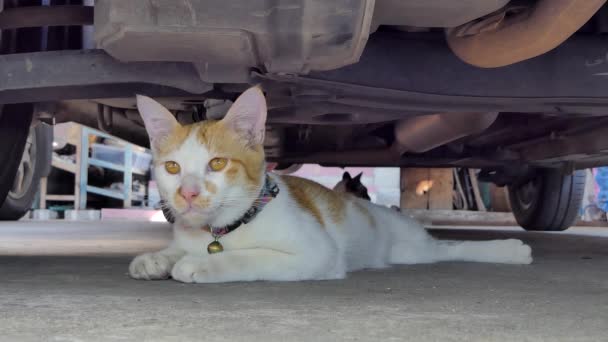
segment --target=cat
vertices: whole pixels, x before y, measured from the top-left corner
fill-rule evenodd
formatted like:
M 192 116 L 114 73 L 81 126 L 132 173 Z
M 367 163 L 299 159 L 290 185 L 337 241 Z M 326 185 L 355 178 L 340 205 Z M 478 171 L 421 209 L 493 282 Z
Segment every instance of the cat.
M 347 194 L 337 193 L 314 182 L 292 176 L 280 176 L 266 172 L 263 145 L 267 111 L 265 98 L 260 88 L 254 86 L 240 95 L 223 119 L 182 126 L 166 108 L 150 98 L 138 94 L 137 104 L 149 135 L 154 158 L 154 169 L 159 190 L 176 218 L 173 226 L 174 238 L 168 247 L 160 251 L 136 256 L 129 266 L 130 276 L 136 279 L 172 279 L 187 283 L 207 283 L 262 280 L 283 281 L 342 279 L 348 272 L 368 268 L 383 268 L 393 264 L 412 264 L 454 260 L 519 264 L 529 264 L 532 260 L 530 247 L 518 240 L 468 241 L 442 241 L 432 238 L 421 225 L 404 215 Z
M 370 196 L 369 196 L 367 187 L 361 182 L 362 173 L 360 173 L 356 176 L 352 177 L 349 172 L 344 172 L 341 181 L 336 184 L 333 189 L 334 191 L 344 193 L 349 193 L 357 197 L 367 200 L 371 200 Z
M 346 193 L 351 194 L 356 197 L 366 200 L 371 201 L 371 197 L 369 195 L 367 187 L 361 182 L 362 173 L 360 173 L 356 176 L 352 177 L 349 172 L 344 172 L 341 180 L 334 186 L 333 190 L 340 193 Z M 401 208 L 392 204 L 390 207 L 393 210 L 400 212 Z

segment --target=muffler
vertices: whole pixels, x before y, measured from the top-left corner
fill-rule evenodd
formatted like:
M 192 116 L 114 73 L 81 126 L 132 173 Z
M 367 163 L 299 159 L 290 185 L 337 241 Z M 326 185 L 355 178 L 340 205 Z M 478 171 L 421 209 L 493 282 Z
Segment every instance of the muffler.
M 539 0 L 534 7 L 508 6 L 500 12 L 495 13 L 482 19 L 465 24 L 455 28 L 446 29 L 447 42 L 454 53 L 465 62 L 483 68 L 489 68 L 505 66 L 541 55 L 555 48 L 577 31 L 581 27 L 599 10 L 606 0 Z
M 401 154 L 408 152 L 422 153 L 463 137 L 480 132 L 486 129 L 497 119 L 498 112 L 483 113 L 471 112 L 469 113 L 440 113 L 436 114 L 412 117 L 398 122 L 395 128 L 395 141 L 392 149 L 397 153 Z

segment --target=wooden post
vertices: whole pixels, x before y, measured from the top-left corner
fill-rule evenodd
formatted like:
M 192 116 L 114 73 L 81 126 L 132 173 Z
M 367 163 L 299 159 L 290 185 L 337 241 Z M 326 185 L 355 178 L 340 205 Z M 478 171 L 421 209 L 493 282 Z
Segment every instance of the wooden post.
M 428 209 L 429 197 L 428 193 L 420 195 L 416 195 L 416 188 L 419 182 L 429 179 L 430 176 L 429 169 L 423 168 L 401 168 L 401 197 L 400 204 L 401 208 L 414 209 Z
M 430 169 L 430 179 L 434 182 L 429 192 L 429 209 L 445 209 L 449 210 L 453 209 L 453 193 L 454 185 L 453 170 L 450 168 L 444 168 L 440 169 Z
M 39 191 L 40 196 L 39 201 L 40 199 L 39 208 L 42 209 L 46 209 L 47 193 L 47 177 L 42 177 L 40 180 L 40 193 Z
M 452 169 L 409 168 L 401 168 L 401 198 L 400 202 L 401 208 L 408 209 L 446 209 L 451 210 L 453 207 L 453 173 Z M 433 184 L 429 191 L 423 194 L 416 194 L 416 188 L 420 182 L 432 180 Z
M 130 208 L 132 205 L 132 167 L 133 169 L 132 160 L 133 153 L 131 145 L 127 145 L 125 148 L 124 160 L 123 183 L 123 208 Z

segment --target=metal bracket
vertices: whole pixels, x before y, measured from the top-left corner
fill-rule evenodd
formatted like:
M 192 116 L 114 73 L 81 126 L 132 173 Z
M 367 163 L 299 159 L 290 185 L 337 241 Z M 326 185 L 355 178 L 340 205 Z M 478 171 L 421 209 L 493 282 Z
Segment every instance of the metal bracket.
M 193 66 L 189 63 L 165 62 L 143 62 L 123 63 L 114 59 L 101 50 L 68 50 L 17 54 L 0 55 L 0 66 L 3 77 L 0 77 L 0 103 L 18 103 L 52 101 L 67 99 L 83 99 L 134 96 L 137 92 L 152 96 L 190 96 L 194 94 L 202 94 L 213 89 L 211 85 L 200 80 Z
M 102 104 L 98 104 L 98 110 L 97 121 L 99 129 L 107 133 L 112 133 L 113 125 L 113 108 Z
M 478 175 L 478 180 L 482 182 L 490 182 L 496 184 L 497 186 L 501 186 L 526 183 L 528 181 L 533 177 L 534 173 L 533 169 L 527 165 L 519 165 L 521 166 L 511 167 L 489 168 L 481 170 Z

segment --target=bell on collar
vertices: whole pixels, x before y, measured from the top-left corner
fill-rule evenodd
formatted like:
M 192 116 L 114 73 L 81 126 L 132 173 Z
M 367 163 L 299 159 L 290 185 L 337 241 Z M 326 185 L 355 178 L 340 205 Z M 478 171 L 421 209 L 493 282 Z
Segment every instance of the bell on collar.
M 213 254 L 222 252 L 223 251 L 223 247 L 222 244 L 218 241 L 213 241 L 207 246 L 207 250 L 209 254 Z

